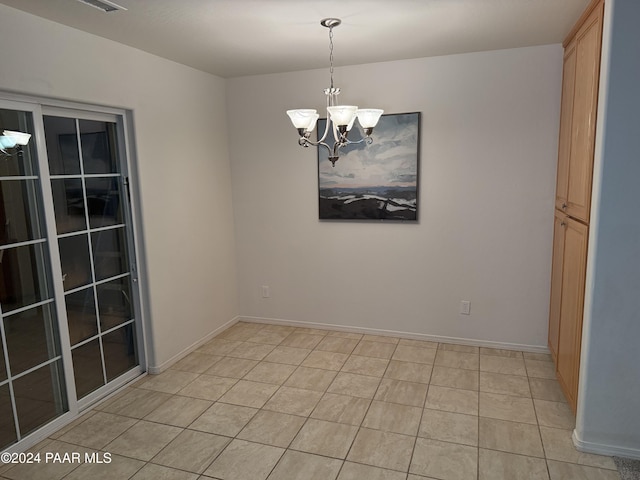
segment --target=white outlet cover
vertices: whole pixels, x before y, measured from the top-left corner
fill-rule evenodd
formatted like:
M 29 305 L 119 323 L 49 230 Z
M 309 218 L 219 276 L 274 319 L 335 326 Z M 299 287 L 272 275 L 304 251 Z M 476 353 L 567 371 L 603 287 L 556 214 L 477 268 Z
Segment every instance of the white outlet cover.
M 464 300 L 460 302 L 460 314 L 466 315 L 470 315 L 470 301 L 466 301 Z

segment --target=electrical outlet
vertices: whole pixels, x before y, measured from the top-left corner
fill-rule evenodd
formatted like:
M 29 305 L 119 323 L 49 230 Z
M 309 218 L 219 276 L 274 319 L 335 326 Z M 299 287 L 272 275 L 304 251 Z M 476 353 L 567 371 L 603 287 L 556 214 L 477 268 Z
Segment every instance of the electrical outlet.
M 463 299 L 460 303 L 460 314 L 465 315 L 470 315 L 470 301 L 464 300 Z
M 261 287 L 262 291 L 262 298 L 269 298 L 270 296 L 270 290 L 269 286 L 264 285 Z

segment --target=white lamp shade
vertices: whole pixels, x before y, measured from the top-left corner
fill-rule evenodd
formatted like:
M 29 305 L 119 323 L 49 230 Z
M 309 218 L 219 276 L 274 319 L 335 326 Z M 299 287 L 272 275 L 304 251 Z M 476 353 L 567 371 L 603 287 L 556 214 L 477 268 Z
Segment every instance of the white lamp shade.
M 310 121 L 310 122 L 306 128 L 305 132 L 311 132 L 315 129 L 317 121 L 319 118 L 319 114 L 315 113 L 317 114 L 312 115 Z
M 380 109 L 359 109 L 357 112 L 358 121 L 363 128 L 372 128 L 376 126 L 384 110 Z
M 356 116 L 354 115 L 351 120 L 350 122 L 347 126 L 347 131 L 350 131 L 352 129 L 354 122 L 355 124 Z
M 15 131 L 4 130 L 3 135 L 11 138 L 18 145 L 27 145 L 31 136 L 31 134 Z
M 355 116 L 358 109 L 357 106 L 342 105 L 340 106 L 332 106 L 327 108 L 331 118 L 332 122 L 337 126 L 347 126 L 352 123 L 352 121 Z
M 310 125 L 312 126 L 311 131 L 315 126 L 315 122 L 317 121 L 318 117 L 317 111 L 314 109 L 297 109 L 295 110 L 288 110 L 286 113 L 290 118 L 293 124 L 296 129 L 303 129 L 307 130 Z
M 17 145 L 14 139 L 8 136 L 0 136 L 0 150 L 4 151 L 5 148 L 13 148 Z

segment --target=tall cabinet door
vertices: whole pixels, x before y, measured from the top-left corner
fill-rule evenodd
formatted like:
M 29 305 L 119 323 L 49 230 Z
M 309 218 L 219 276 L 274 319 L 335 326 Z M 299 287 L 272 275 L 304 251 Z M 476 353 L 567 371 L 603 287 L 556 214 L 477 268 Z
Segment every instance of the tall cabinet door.
M 585 23 L 576 36 L 575 71 L 575 88 L 573 98 L 573 112 L 572 116 L 568 176 L 567 199 L 565 212 L 572 217 L 589 223 L 594 147 L 598 92 L 602 25 L 603 6 L 602 2 L 590 15 Z
M 566 220 L 567 216 L 556 209 L 555 213 L 554 226 L 553 255 L 552 264 L 551 292 L 549 326 L 549 336 L 548 341 L 553 360 L 557 362 L 557 357 L 560 328 L 560 322 L 562 291 L 562 284 L 564 253 L 564 248 Z
M 567 217 L 564 221 L 564 245 L 562 259 L 562 288 L 560 304 L 558 348 L 557 355 L 557 376 L 563 391 L 574 411 L 576 410 L 579 367 L 581 345 L 586 266 L 588 227 L 579 222 Z
M 556 187 L 556 208 L 563 210 L 567 209 L 567 201 L 569 177 L 569 162 L 571 150 L 571 138 L 573 111 L 575 81 L 576 75 L 576 43 L 572 42 L 565 50 L 564 57 L 561 109 L 559 141 L 558 160 Z

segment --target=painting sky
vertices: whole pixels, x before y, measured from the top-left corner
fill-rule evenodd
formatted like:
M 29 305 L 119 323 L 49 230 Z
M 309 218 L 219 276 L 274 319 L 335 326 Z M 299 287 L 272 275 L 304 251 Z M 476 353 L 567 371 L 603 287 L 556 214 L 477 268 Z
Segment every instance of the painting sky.
M 415 187 L 417 178 L 418 114 L 384 115 L 372 133 L 373 143 L 369 145 L 362 144 L 343 148 L 340 152 L 340 158 L 332 168 L 325 148 L 319 147 L 319 175 L 320 189 L 327 188 L 403 187 Z M 324 119 L 317 123 L 321 135 L 324 131 Z M 349 135 L 358 140 L 357 132 L 353 131 Z

